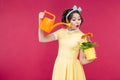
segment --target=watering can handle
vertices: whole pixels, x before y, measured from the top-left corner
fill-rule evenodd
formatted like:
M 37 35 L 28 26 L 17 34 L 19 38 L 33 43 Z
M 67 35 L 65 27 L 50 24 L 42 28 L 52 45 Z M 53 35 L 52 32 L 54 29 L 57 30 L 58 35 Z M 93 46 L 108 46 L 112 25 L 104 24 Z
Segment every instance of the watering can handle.
M 56 17 L 54 14 L 53 14 L 45 10 L 44 13 L 48 14 L 52 16 L 53 16 L 54 21 Z

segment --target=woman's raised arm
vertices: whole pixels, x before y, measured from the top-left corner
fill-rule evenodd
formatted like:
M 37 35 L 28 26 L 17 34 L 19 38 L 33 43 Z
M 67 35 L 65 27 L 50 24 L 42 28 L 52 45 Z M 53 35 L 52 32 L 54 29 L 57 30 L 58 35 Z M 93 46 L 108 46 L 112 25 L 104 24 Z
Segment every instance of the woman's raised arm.
M 38 19 L 39 23 L 38 32 L 38 36 L 39 42 L 48 42 L 56 40 L 54 34 L 51 34 L 45 35 L 43 30 L 40 29 L 40 19 L 43 19 L 44 15 L 43 11 L 42 13 L 41 11 L 39 14 L 39 21 Z

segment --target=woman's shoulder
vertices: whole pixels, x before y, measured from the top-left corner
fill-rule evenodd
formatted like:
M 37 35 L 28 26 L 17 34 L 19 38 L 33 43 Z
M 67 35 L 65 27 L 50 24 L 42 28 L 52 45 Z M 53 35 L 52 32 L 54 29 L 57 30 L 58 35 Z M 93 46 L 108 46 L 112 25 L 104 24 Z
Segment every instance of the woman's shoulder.
M 57 30 L 65 31 L 66 29 L 65 28 L 61 28 Z
M 83 31 L 79 30 L 79 34 L 84 35 L 85 33 Z
M 56 31 L 57 33 L 62 32 L 63 32 L 67 29 L 63 28 L 61 28 Z

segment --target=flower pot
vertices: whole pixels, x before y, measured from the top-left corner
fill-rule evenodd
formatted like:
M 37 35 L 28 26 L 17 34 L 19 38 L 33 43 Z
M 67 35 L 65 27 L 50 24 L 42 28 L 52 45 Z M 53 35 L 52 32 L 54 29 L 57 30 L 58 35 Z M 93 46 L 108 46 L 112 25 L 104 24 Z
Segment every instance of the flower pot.
M 93 48 L 89 48 L 84 50 L 84 54 L 86 55 L 86 59 L 88 60 L 92 60 L 96 59 L 96 54 L 94 46 Z

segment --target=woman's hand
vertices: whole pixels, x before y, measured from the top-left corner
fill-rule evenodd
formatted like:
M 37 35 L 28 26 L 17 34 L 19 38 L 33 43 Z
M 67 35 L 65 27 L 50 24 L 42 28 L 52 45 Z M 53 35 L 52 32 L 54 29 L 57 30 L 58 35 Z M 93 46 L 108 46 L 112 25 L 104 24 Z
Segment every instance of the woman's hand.
M 93 62 L 93 60 L 87 60 L 85 56 L 85 55 L 81 49 L 80 52 L 80 61 L 83 65 Z
M 84 65 L 92 62 L 94 61 L 92 60 L 87 60 L 84 58 L 83 60 L 82 58 L 80 62 Z
M 42 19 L 44 16 L 44 12 L 40 12 L 39 15 L 39 19 Z

